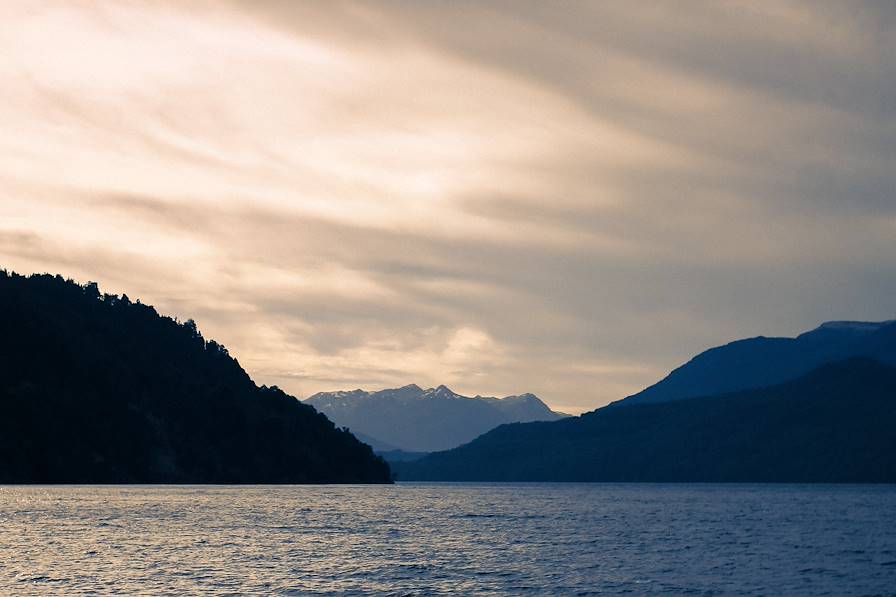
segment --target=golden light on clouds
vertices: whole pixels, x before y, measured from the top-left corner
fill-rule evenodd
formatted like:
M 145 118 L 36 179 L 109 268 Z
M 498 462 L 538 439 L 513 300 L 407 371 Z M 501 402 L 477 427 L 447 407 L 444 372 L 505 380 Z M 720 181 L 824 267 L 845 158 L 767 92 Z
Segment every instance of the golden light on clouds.
M 260 383 L 278 384 L 300 396 L 327 389 L 444 383 L 469 394 L 536 392 L 557 408 L 580 412 L 634 392 L 706 345 L 756 333 L 789 334 L 831 318 L 892 318 L 895 134 L 893 15 L 879 6 L 804 3 L 650 7 L 481 3 L 439 4 L 402 3 L 6 2 L 0 11 L 0 265 L 24 272 L 57 272 L 141 299 L 181 318 L 194 317 L 205 334 L 225 343 Z

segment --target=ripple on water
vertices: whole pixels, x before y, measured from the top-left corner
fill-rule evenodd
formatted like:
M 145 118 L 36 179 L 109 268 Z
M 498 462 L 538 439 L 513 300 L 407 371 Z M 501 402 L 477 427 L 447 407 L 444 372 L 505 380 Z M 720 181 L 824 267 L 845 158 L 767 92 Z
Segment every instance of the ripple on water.
M 660 593 L 681 594 L 894 594 L 896 575 L 896 488 L 887 486 L 539 485 L 404 484 L 395 486 L 232 487 L 0 487 L 0 594 L 114 594 L 443 595 L 456 594 L 503 595 Z

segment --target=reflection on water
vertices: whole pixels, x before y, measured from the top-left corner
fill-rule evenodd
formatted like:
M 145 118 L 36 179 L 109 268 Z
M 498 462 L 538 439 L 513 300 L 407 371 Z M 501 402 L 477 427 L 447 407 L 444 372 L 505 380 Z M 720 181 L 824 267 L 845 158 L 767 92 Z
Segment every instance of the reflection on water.
M 184 487 L 0 487 L 0 594 L 344 594 L 558 594 L 621 593 L 896 594 L 896 486 L 530 485 L 401 484 L 392 486 Z

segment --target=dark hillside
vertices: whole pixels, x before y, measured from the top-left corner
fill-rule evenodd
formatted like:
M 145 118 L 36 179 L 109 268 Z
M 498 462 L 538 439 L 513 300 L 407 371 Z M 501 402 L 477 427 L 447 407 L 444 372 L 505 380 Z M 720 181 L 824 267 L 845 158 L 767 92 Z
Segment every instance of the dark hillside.
M 866 359 L 853 359 L 826 365 L 794 381 L 761 389 L 652 404 L 617 403 L 584 415 L 555 422 L 504 425 L 457 449 L 435 453 L 413 462 L 394 463 L 399 480 L 492 481 L 852 482 L 896 482 L 896 368 Z
M 385 462 L 347 432 L 336 428 L 326 417 L 274 387 L 257 387 L 222 345 L 204 339 L 191 320 L 182 324 L 124 296 L 101 295 L 94 283 L 82 286 L 57 276 L 43 275 L 25 277 L 0 271 L 0 483 L 250 483 L 389 482 L 389 469 Z

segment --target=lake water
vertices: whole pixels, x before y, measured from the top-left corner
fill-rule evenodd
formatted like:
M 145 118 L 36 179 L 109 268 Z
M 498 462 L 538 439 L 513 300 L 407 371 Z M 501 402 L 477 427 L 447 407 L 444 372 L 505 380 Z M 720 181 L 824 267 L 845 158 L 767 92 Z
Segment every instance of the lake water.
M 401 484 L 393 486 L 180 487 L 173 486 L 77 487 L 0 487 L 0 594 L 295 595 L 360 595 L 691 594 L 896 595 L 896 486 L 667 485 L 553 484 L 523 485 L 463 484 Z

